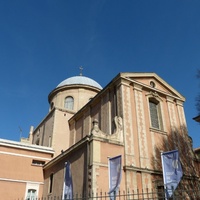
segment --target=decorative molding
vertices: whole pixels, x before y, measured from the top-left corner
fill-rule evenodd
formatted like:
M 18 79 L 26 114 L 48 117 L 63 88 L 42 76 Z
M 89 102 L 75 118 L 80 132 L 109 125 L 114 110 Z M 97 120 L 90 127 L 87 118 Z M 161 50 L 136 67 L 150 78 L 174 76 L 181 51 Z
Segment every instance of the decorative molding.
M 128 80 L 133 83 L 136 83 L 137 81 L 133 79 L 136 78 L 148 78 L 152 80 L 152 78 L 156 80 L 155 81 L 160 83 L 166 87 L 170 92 L 171 94 L 168 92 L 163 91 L 156 88 L 152 88 L 151 86 L 140 82 L 140 85 L 146 88 L 153 89 L 154 89 L 160 93 L 167 95 L 165 96 L 170 96 L 175 98 L 178 99 L 185 101 L 185 97 L 183 96 L 171 86 L 160 77 L 157 74 L 153 73 L 121 73 L 121 78 Z
M 167 96 L 166 99 L 167 103 L 168 102 L 174 103 L 174 98 L 169 96 Z
M 162 99 L 156 91 L 151 91 L 145 95 L 149 98 L 152 97 L 152 98 L 159 99 L 159 101 L 164 101 Z
M 114 132 L 112 133 L 114 134 L 110 134 L 104 133 L 104 132 L 100 130 L 99 125 L 99 123 L 97 119 L 94 119 L 93 123 L 92 121 L 93 126 L 91 130 L 91 134 L 95 136 L 96 136 L 109 140 L 115 140 L 121 142 L 123 142 L 123 121 L 121 117 L 117 116 L 115 116 L 113 120 L 114 120 L 115 128 Z
M 133 88 L 136 90 L 142 91 L 143 86 L 136 83 L 133 83 Z
M 123 169 L 124 171 L 129 170 L 131 171 L 142 172 L 146 173 L 162 175 L 162 171 L 150 169 L 147 167 L 143 168 L 132 166 L 134 165 L 129 165 L 131 166 L 124 166 Z
M 176 104 L 183 107 L 183 101 L 181 101 L 177 99 L 176 102 Z
M 53 154 L 54 152 L 54 150 L 52 148 L 48 147 L 46 147 L 38 145 L 30 144 L 19 142 L 17 142 L 9 140 L 0 139 L 0 146 L 6 147 L 10 147 L 18 149 L 22 149 L 34 151 L 48 153 Z

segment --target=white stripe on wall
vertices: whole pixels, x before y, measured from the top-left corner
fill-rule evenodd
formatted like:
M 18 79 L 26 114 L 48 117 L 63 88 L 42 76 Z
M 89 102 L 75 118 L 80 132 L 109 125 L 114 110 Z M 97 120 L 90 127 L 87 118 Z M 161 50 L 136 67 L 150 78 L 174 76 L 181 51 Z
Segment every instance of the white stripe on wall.
M 10 179 L 4 178 L 0 178 L 0 181 L 6 181 L 13 182 L 26 183 L 39 184 L 45 184 L 42 182 L 38 182 L 23 180 Z
M 17 156 L 31 158 L 37 159 L 50 161 L 51 159 L 52 158 L 47 158 L 35 156 L 26 155 L 24 154 L 20 154 L 8 152 L 0 151 L 0 154 L 10 155 L 13 156 Z

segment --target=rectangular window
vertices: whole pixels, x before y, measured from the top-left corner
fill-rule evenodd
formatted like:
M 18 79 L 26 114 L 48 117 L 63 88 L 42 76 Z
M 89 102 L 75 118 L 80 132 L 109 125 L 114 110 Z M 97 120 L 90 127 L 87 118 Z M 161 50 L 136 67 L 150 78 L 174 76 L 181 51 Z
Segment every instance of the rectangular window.
M 50 176 L 50 179 L 49 182 L 50 180 L 49 185 L 49 193 L 52 193 L 53 185 L 53 172 Z
M 37 198 L 36 193 L 37 195 L 37 190 L 33 189 L 28 189 L 26 200 L 35 200 Z
M 159 129 L 160 128 L 159 125 L 158 110 L 158 105 L 157 104 L 153 102 L 149 102 L 150 110 L 151 124 L 152 127 L 155 128 Z
M 39 184 L 31 183 L 27 183 L 26 185 L 26 189 L 25 198 L 23 199 L 30 200 L 34 200 L 38 199 Z
M 45 163 L 45 161 L 37 160 L 32 160 L 32 165 L 43 166 Z
M 154 128 L 161 130 L 163 130 L 163 126 L 161 114 L 161 109 L 159 101 L 158 101 L 155 99 L 150 99 L 149 102 L 150 119 L 151 121 L 151 127 Z

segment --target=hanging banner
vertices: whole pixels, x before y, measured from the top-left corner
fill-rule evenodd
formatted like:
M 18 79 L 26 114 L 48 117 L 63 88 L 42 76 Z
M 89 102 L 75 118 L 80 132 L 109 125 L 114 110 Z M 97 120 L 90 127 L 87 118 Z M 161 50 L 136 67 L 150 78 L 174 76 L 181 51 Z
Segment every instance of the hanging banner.
M 121 180 L 121 155 L 111 158 L 109 158 L 109 194 L 115 194 L 119 187 Z
M 66 200 L 73 199 L 73 185 L 71 171 L 71 167 L 70 162 L 66 162 L 65 165 L 65 173 L 64 177 L 63 192 L 63 199 Z
M 179 153 L 177 149 L 173 151 L 161 153 L 162 166 L 163 172 L 164 185 L 166 193 L 166 198 L 170 198 L 172 196 L 173 192 L 177 187 L 183 175 L 182 169 L 179 157 Z

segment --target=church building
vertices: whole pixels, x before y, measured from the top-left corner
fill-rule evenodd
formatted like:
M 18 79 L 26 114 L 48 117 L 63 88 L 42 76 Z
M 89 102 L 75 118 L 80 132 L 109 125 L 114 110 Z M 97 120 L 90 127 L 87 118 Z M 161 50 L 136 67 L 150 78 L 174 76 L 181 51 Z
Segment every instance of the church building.
M 152 188 L 163 186 L 162 177 L 162 171 L 158 168 L 156 160 L 158 159 L 155 150 L 156 146 L 168 137 L 172 129 L 180 127 L 186 127 L 186 121 L 183 106 L 185 99 L 182 95 L 155 73 L 120 73 L 103 89 L 94 81 L 89 82 L 87 78 L 82 76 L 69 78 L 63 82 L 54 90 L 49 94 L 50 112 L 47 118 L 47 123 L 42 122 L 40 128 L 41 132 L 37 135 L 38 128 L 34 131 L 33 142 L 37 142 L 39 137 L 40 145 L 47 145 L 48 141 L 51 141 L 52 146 L 57 148 L 56 157 L 49 162 L 44 167 L 44 196 L 58 196 L 62 195 L 64 177 L 65 163 L 70 161 L 74 192 L 85 196 L 92 192 L 97 193 L 101 191 L 108 191 L 109 186 L 108 173 L 108 158 L 122 155 L 122 177 L 120 187 L 121 190 L 133 189 Z M 47 124 L 52 120 L 51 131 L 44 132 L 44 129 L 49 130 Z M 55 146 L 58 145 L 62 146 L 62 150 Z
M 182 95 L 155 73 L 118 73 L 104 88 L 98 83 L 92 79 L 81 75 L 68 78 L 59 83 L 48 95 L 49 111 L 42 121 L 35 128 L 31 127 L 30 133 L 28 138 L 19 142 L 0 140 L 0 158 L 2 162 L 0 170 L 0 188 L 4 191 L 9 184 L 13 184 L 20 192 L 16 194 L 18 198 L 25 198 L 27 199 L 44 197 L 53 198 L 62 196 L 66 162 L 71 163 L 71 172 L 73 184 L 73 193 L 85 196 L 91 193 L 108 192 L 109 188 L 109 174 L 108 159 L 121 155 L 122 161 L 120 190 L 142 190 L 142 188 L 156 188 L 163 187 L 162 172 L 158 164 L 159 159 L 156 150 L 163 141 L 167 141 L 169 136 L 172 131 L 180 127 L 186 127 L 186 120 L 184 110 L 184 103 L 185 99 Z M 23 171 L 18 167 L 14 172 L 10 173 L 13 169 L 10 164 L 13 157 L 17 162 L 24 163 Z M 188 137 L 187 132 L 183 132 L 184 138 Z M 161 148 L 160 151 L 165 150 Z

